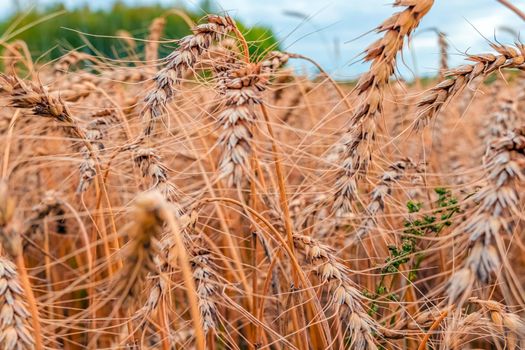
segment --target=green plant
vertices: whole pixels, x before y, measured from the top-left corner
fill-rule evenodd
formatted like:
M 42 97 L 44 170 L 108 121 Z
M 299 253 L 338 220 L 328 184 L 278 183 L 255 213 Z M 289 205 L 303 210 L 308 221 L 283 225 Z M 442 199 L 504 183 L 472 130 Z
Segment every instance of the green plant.
M 441 187 L 433 189 L 439 198 L 431 205 L 432 209 L 430 214 L 420 213 L 424 206 L 421 202 L 408 201 L 406 205 L 410 218 L 404 220 L 403 224 L 404 228 L 400 245 L 390 245 L 388 248 L 390 255 L 386 258 L 384 266 L 381 269 L 381 279 L 377 285 L 374 293 L 365 292 L 366 296 L 374 300 L 384 297 L 388 300 L 395 301 L 400 299 L 399 295 L 389 292 L 390 288 L 384 283 L 387 276 L 395 277 L 401 271 L 401 266 L 410 262 L 407 278 L 411 282 L 415 282 L 418 277 L 418 271 L 425 257 L 424 250 L 418 247 L 418 237 L 426 236 L 431 234 L 438 235 L 444 228 L 452 225 L 452 219 L 454 215 L 460 212 L 460 208 L 458 204 L 458 200 L 452 195 L 451 191 Z M 375 301 L 370 306 L 369 313 L 374 315 L 378 310 L 378 305 Z M 394 278 L 391 283 L 394 284 Z

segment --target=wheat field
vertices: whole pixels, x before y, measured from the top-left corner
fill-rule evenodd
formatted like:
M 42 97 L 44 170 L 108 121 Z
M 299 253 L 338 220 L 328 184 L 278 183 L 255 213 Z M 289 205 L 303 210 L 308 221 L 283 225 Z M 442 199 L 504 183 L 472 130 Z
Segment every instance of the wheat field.
M 468 53 L 463 66 L 449 68 L 447 36 L 439 31 L 435 43 L 441 48 L 439 75 L 407 82 L 399 78 L 395 71 L 410 39 L 435 1 L 431 0 L 395 0 L 392 15 L 376 28 L 380 38 L 363 50 L 361 58 L 370 68 L 356 82 L 337 82 L 313 60 L 294 52 L 271 51 L 254 57 L 233 17 L 211 14 L 192 26 L 192 36 L 165 39 L 163 17 L 152 21 L 144 50 L 138 50 L 133 35 L 124 31 L 114 38 L 127 44 L 130 56 L 118 61 L 73 50 L 54 62 L 34 62 L 24 41 L 4 42 L 4 71 L 0 77 L 1 180 L 0 187 L 0 347 L 5 350 L 80 349 L 339 349 L 373 350 L 380 349 L 525 349 L 525 254 L 523 217 L 525 164 L 525 44 L 492 42 L 492 53 Z M 316 76 L 301 75 L 289 66 L 292 60 L 317 68 Z M 161 58 L 158 48 L 168 46 L 173 52 Z

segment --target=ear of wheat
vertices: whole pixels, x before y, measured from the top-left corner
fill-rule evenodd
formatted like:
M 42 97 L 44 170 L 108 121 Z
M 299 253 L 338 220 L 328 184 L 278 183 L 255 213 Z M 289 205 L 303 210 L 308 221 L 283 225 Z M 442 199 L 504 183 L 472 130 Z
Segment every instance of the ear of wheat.
M 240 184 L 243 178 L 243 174 L 247 171 L 249 164 L 249 157 L 251 150 L 252 128 L 257 118 L 255 108 L 255 106 L 261 103 L 260 91 L 262 90 L 262 85 L 259 81 L 260 66 L 252 64 L 250 65 L 228 73 L 228 78 L 224 79 L 225 92 L 223 97 L 225 108 L 218 116 L 218 123 L 222 128 L 218 143 L 222 146 L 223 150 L 219 166 L 220 176 L 227 179 L 230 186 Z
M 63 101 L 52 96 L 46 91 L 42 85 L 29 82 L 25 82 L 17 77 L 0 75 L 0 92 L 9 95 L 9 100 L 12 107 L 23 109 L 30 110 L 33 115 L 56 120 L 64 129 L 66 134 L 76 139 L 79 139 L 84 143 L 80 150 L 84 158 L 80 166 L 80 180 L 78 188 L 78 192 L 82 192 L 86 190 L 96 175 L 97 173 L 96 164 L 98 160 L 95 150 L 85 132 L 78 124 Z M 94 137 L 102 136 L 101 134 L 91 132 L 90 135 Z M 101 145 L 99 137 L 96 144 Z
M 363 303 L 363 297 L 348 277 L 348 273 L 345 267 L 336 257 L 333 253 L 331 248 L 310 237 L 302 235 L 294 235 L 294 243 L 305 255 L 308 263 L 311 264 L 321 281 L 328 286 L 330 297 L 329 302 L 335 306 L 336 312 L 347 324 L 349 335 L 351 339 L 350 344 L 350 349 L 363 350 L 376 350 L 377 346 L 373 334 L 378 331 L 378 326 L 372 318 L 364 311 Z
M 241 184 L 243 176 L 249 168 L 249 158 L 252 147 L 252 130 L 257 119 L 256 106 L 262 103 L 261 92 L 265 90 L 271 76 L 283 65 L 288 61 L 288 55 L 280 52 L 271 52 L 260 64 L 249 64 L 245 66 L 227 71 L 220 81 L 219 89 L 225 107 L 218 117 L 218 123 L 222 129 L 218 141 L 223 150 L 219 164 L 219 170 L 221 178 L 226 178 L 230 186 Z
M 30 313 L 27 311 L 24 299 L 24 292 L 18 280 L 17 267 L 4 257 L 0 257 L 0 315 L 1 319 L 0 326 L 0 344 L 4 350 L 27 350 L 34 349 L 34 341 L 30 324 Z
M 496 139 L 504 136 L 507 131 L 512 130 L 517 126 L 518 120 L 517 100 L 510 96 L 506 97 L 500 97 L 495 102 L 496 106 L 496 110 L 486 124 L 486 126 L 483 130 L 484 134 L 480 135 L 486 140 L 486 147 L 490 146 L 490 143 Z
M 195 279 L 197 286 L 197 293 L 199 300 L 199 309 L 202 316 L 203 326 L 204 333 L 207 333 L 211 330 L 215 330 L 217 326 L 217 322 L 216 320 L 218 311 L 215 300 L 217 293 L 214 281 L 215 273 L 212 268 L 212 257 L 210 252 L 206 249 L 202 247 L 195 247 L 192 252 L 192 256 L 193 278 Z
M 143 113 L 150 115 L 144 133 L 148 136 L 152 131 L 154 123 L 161 115 L 166 105 L 173 97 L 176 91 L 176 86 L 180 84 L 182 76 L 187 70 L 191 70 L 200 59 L 203 54 L 210 46 L 213 42 L 222 40 L 228 33 L 234 30 L 235 26 L 233 19 L 214 15 L 208 15 L 206 24 L 201 24 L 192 29 L 193 34 L 185 37 L 179 41 L 179 47 L 165 58 L 166 65 L 154 77 L 155 86 L 148 94 L 145 99 L 146 104 Z
M 383 33 L 382 37 L 365 50 L 364 62 L 371 62 L 370 70 L 360 78 L 355 89 L 361 100 L 352 115 L 350 122 L 350 127 L 344 138 L 345 150 L 341 158 L 340 169 L 335 187 L 336 187 L 334 206 L 334 212 L 342 214 L 350 212 L 357 190 L 356 177 L 359 172 L 366 172 L 371 155 L 371 144 L 375 136 L 377 118 L 382 112 L 382 97 L 383 91 L 394 71 L 397 54 L 402 50 L 405 40 L 417 27 L 424 16 L 431 8 L 434 0 L 423 0 L 419 1 L 409 0 L 400 0 L 395 2 L 393 6 L 402 6 L 407 7 L 404 11 L 394 14 L 375 30 L 379 33 Z
M 16 263 L 16 266 L 0 255 L 0 317 L 0 343 L 7 349 L 30 349 L 43 350 L 42 334 L 38 307 L 26 269 L 22 252 L 22 240 L 20 234 L 21 226 L 15 212 L 15 200 L 11 195 L 6 182 L 0 180 L 0 240 L 1 246 Z M 25 302 L 27 302 L 30 312 L 25 309 Z M 31 322 L 32 332 L 28 328 L 28 322 Z M 17 273 L 20 273 L 20 285 Z
M 93 181 L 97 173 L 96 170 L 96 162 L 99 161 L 99 154 L 105 150 L 104 140 L 107 136 L 107 131 L 111 125 L 115 122 L 115 116 L 113 111 L 105 109 L 93 114 L 94 119 L 89 122 L 85 129 L 85 138 L 91 145 L 90 149 L 84 144 L 80 149 L 83 160 L 79 166 L 80 172 L 80 179 L 77 191 L 79 193 L 85 192 Z M 96 154 L 91 154 L 92 150 Z
M 143 177 L 151 179 L 152 189 L 159 191 L 168 202 L 177 203 L 177 200 L 180 196 L 175 185 L 169 181 L 168 168 L 162 163 L 161 158 L 154 149 L 144 148 L 137 148 L 134 153 L 134 161 L 141 171 Z
M 520 196 L 515 186 L 525 179 L 523 173 L 525 139 L 522 128 L 508 133 L 491 144 L 485 161 L 488 184 L 477 193 L 474 199 L 479 205 L 475 211 L 459 229 L 464 230 L 473 246 L 461 268 L 450 278 L 448 289 L 448 294 L 452 302 L 463 299 L 470 293 L 473 283 L 477 280 L 483 283 L 487 283 L 491 275 L 496 272 L 500 264 L 500 258 L 494 242 L 500 240 L 501 233 L 510 232 L 509 216 L 519 211 Z
M 158 60 L 159 39 L 160 40 L 166 25 L 166 19 L 163 17 L 156 17 L 152 22 L 149 28 L 149 32 L 145 49 L 145 56 L 146 62 L 154 62 Z
M 493 332 L 500 335 L 502 345 L 507 347 L 510 349 L 520 349 L 525 343 L 525 319 L 518 314 L 509 310 L 509 308 L 499 302 L 491 300 L 484 300 L 477 298 L 470 298 L 468 303 L 478 304 L 487 315 Z
M 416 128 L 420 129 L 427 125 L 440 111 L 440 110 L 450 102 L 453 97 L 457 95 L 467 87 L 470 89 L 477 89 L 475 83 L 479 84 L 482 81 L 490 74 L 501 69 L 510 68 L 514 68 L 523 69 L 525 61 L 525 46 L 518 43 L 516 48 L 510 46 L 491 44 L 497 54 L 491 54 L 469 55 L 467 59 L 476 63 L 464 66 L 447 71 L 445 75 L 449 78 L 443 81 L 428 91 L 424 97 L 418 102 L 418 107 Z
M 444 32 L 438 31 L 438 43 L 440 50 L 440 66 L 439 70 L 440 76 L 444 76 L 449 67 L 448 60 L 448 53 L 449 45 L 447 41 L 447 36 Z
M 144 194 L 136 199 L 133 221 L 129 231 L 129 241 L 122 252 L 123 267 L 111 285 L 110 293 L 115 296 L 119 297 L 123 305 L 130 305 L 136 303 L 142 294 L 146 278 L 149 274 L 158 275 L 159 273 L 155 262 L 155 258 L 159 253 L 158 239 L 160 239 L 163 220 L 160 213 L 163 200 L 162 196 L 157 192 L 151 192 Z
M 68 123 L 72 123 L 73 119 L 66 107 L 60 100 L 54 98 L 47 93 L 42 86 L 29 82 L 25 82 L 14 76 L 8 76 L 2 75 L 0 78 L 0 92 L 10 95 L 10 105 L 16 108 L 27 109 L 31 110 L 34 115 L 55 119 L 60 122 Z

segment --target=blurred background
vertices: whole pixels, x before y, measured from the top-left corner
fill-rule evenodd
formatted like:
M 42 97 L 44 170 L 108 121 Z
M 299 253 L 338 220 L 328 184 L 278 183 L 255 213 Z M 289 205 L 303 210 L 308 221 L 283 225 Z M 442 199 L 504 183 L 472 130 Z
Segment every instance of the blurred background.
M 316 60 L 338 80 L 351 80 L 368 68 L 360 62 L 362 48 L 375 40 L 373 29 L 392 13 L 391 0 L 325 0 L 321 1 L 303 0 L 122 0 L 115 1 L 105 0 L 0 0 L 1 7 L 0 20 L 0 39 L 5 42 L 20 39 L 26 41 L 33 57 L 40 61 L 56 58 L 73 49 L 114 58 L 124 57 L 124 46 L 117 36 L 127 32 L 138 40 L 136 44 L 140 50 L 141 40 L 145 38 L 152 20 L 156 17 L 166 14 L 168 22 L 164 39 L 179 38 L 189 33 L 188 24 L 176 9 L 184 11 L 195 22 L 207 13 L 228 13 L 239 21 L 248 39 L 253 42 L 252 54 L 273 47 L 306 55 Z M 524 29 L 524 21 L 495 0 L 438 0 L 413 38 L 403 60 L 399 65 L 399 74 L 409 80 L 416 74 L 426 76 L 435 75 L 438 69 L 439 51 L 437 43 L 437 31 L 445 32 L 449 46 L 450 65 L 461 64 L 466 52 L 476 53 L 489 51 L 489 40 L 510 43 L 520 39 L 520 31 Z M 514 0 L 513 4 L 525 11 L 525 0 Z M 164 54 L 169 53 L 170 45 L 164 45 Z M 308 71 L 309 67 L 297 66 L 297 70 Z

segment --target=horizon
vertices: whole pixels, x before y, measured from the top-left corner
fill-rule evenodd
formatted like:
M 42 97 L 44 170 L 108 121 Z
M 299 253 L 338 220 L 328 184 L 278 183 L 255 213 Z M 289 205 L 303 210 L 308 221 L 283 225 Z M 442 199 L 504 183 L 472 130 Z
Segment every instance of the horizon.
M 309 0 L 274 0 L 246 2 L 242 0 L 220 0 L 209 2 L 221 12 L 226 12 L 238 18 L 249 25 L 265 25 L 273 30 L 283 50 L 303 54 L 315 60 L 337 79 L 351 80 L 368 69 L 368 65 L 360 62 L 362 50 L 375 41 L 377 35 L 372 32 L 374 28 L 395 11 L 391 6 L 391 1 L 373 0 L 375 6 L 356 1 L 332 0 L 313 5 Z M 513 27 L 519 34 L 524 28 L 524 22 L 517 16 L 495 0 L 478 0 L 474 6 L 471 0 L 438 1 L 425 18 L 425 26 L 416 31 L 400 63 L 399 76 L 411 81 L 415 76 L 423 76 L 436 75 L 438 68 L 439 53 L 436 34 L 430 29 L 434 28 L 446 32 L 449 45 L 449 65 L 454 66 L 461 65 L 465 57 L 465 52 L 472 53 L 490 52 L 489 40 L 493 42 L 512 43 L 517 39 L 505 27 Z M 109 9 L 116 1 L 93 0 L 89 1 L 63 0 L 40 0 L 37 5 L 42 7 L 54 4 L 61 3 L 70 8 L 88 5 L 91 9 Z M 181 0 L 177 1 L 123 0 L 126 4 L 134 6 L 143 5 L 183 6 L 189 9 L 197 9 L 201 1 Z M 294 67 L 298 70 L 310 72 L 313 68 L 301 62 L 293 62 Z M 15 10 L 13 1 L 8 1 L 7 16 Z M 525 1 L 517 1 L 514 5 L 525 10 Z M 22 6 L 31 6 L 29 1 L 22 1 Z

